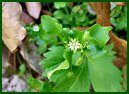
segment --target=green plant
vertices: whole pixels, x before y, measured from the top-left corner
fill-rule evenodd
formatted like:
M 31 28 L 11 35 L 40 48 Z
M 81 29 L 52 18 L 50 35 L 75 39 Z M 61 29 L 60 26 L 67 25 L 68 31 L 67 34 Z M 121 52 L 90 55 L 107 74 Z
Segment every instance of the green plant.
M 113 9 L 111 12 L 111 16 L 110 14 L 111 18 L 111 24 L 116 27 L 115 28 L 116 31 L 123 30 L 127 31 L 127 6 L 117 6 L 114 8 Z
M 34 92 L 35 91 L 42 91 L 43 87 L 43 82 L 39 80 L 34 78 L 30 75 L 29 77 L 28 75 L 27 81 L 28 87 L 28 91 Z
M 89 14 L 86 8 L 87 8 L 87 3 L 85 2 L 79 5 L 75 5 L 74 7 L 70 7 L 68 3 L 69 2 L 56 2 L 55 1 L 54 6 L 56 9 L 53 14 L 55 18 L 59 20 L 62 24 L 62 25 L 66 27 L 66 26 L 70 27 L 81 26 L 85 26 L 92 25 L 95 21 L 95 20 L 91 18 L 94 18 L 94 15 Z
M 45 87 L 46 89 L 44 90 L 51 92 L 59 92 L 63 91 L 68 92 L 89 92 L 90 88 L 91 84 L 92 85 L 95 92 L 114 92 L 123 91 L 121 85 L 122 79 L 121 75 L 121 71 L 114 66 L 112 62 L 113 59 L 115 59 L 114 53 L 115 53 L 112 49 L 113 45 L 106 45 L 106 44 L 109 39 L 109 31 L 113 28 L 109 26 L 102 26 L 98 24 L 92 25 L 89 29 L 81 31 L 77 30 L 72 30 L 68 28 L 63 28 L 62 26 L 56 19 L 49 16 L 43 15 L 41 18 L 41 23 L 38 28 L 40 28 L 38 32 L 34 32 L 31 26 L 28 30 L 29 35 L 29 36 L 33 36 L 33 32 L 36 33 L 34 40 L 40 49 L 44 49 L 44 50 L 38 53 L 42 54 L 43 53 L 44 58 L 40 63 L 40 64 L 44 69 L 42 76 L 48 78 L 47 84 L 49 83 L 50 87 L 46 85 L 42 85 L 42 89 L 39 90 L 43 92 Z M 31 35 L 29 32 L 32 32 Z M 45 49 L 44 48 L 45 45 Z
M 21 76 L 25 73 L 26 69 L 25 64 L 21 64 L 19 67 L 19 76 Z

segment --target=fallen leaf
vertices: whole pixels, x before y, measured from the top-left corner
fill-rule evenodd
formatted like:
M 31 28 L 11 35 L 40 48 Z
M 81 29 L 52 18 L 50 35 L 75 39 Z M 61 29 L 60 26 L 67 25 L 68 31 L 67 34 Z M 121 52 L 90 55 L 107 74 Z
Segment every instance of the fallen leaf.
M 36 19 L 38 19 L 41 11 L 42 6 L 41 8 L 41 3 L 37 2 L 26 2 L 25 5 L 26 3 L 27 10 L 30 16 L 31 16 Z
M 2 92 L 5 87 L 6 89 L 7 84 L 8 86 L 9 78 L 2 77 Z
M 115 4 L 119 6 L 123 6 L 127 5 L 127 2 L 114 2 Z
M 4 75 L 8 66 L 10 65 L 9 61 L 11 54 L 9 50 L 4 46 L 2 48 L 2 75 Z
M 39 67 L 39 63 L 41 60 L 39 53 L 38 55 L 36 51 L 37 48 L 34 43 L 26 42 L 27 43 L 22 43 L 20 46 L 20 52 L 22 56 L 26 61 L 27 63 L 30 67 L 31 68 L 35 71 L 40 74 L 42 73 L 42 69 L 40 65 Z
M 49 11 L 45 10 L 42 10 L 41 14 L 52 16 L 52 15 Z
M 26 34 L 26 30 L 25 29 L 22 25 L 20 19 L 22 11 L 21 5 L 19 3 L 13 2 L 7 2 L 3 4 L 2 9 L 2 39 L 4 43 L 8 48 L 11 52 L 15 52 L 14 51 L 22 40 L 23 40 Z
M 29 16 L 26 12 L 22 12 L 21 21 L 25 24 L 29 24 L 34 23 L 34 22 L 33 18 Z
M 5 92 L 23 92 L 27 90 L 27 86 L 26 82 L 17 75 L 12 75 L 11 77 L 7 78 L 2 78 L 2 91 Z
M 7 2 L 2 2 L 2 7 L 5 3 Z

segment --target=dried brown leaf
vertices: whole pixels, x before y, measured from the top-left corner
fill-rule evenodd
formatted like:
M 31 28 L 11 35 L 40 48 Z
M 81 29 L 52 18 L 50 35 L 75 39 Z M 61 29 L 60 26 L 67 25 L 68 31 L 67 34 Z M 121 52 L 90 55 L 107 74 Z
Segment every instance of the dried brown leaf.
M 2 78 L 2 91 L 5 92 L 23 92 L 27 90 L 27 86 L 26 82 L 17 75 L 12 75 L 11 77 L 7 78 Z
M 41 14 L 52 16 L 52 15 L 49 11 L 45 10 L 42 10 Z
M 2 9 L 2 38 L 5 44 L 12 53 L 15 49 L 16 49 L 19 44 L 24 38 L 26 34 L 26 30 L 25 29 L 22 25 L 20 19 L 22 11 L 22 9 L 19 3 L 13 2 L 7 2 L 3 4 Z
M 127 5 L 127 2 L 114 2 L 115 4 L 119 6 L 123 6 Z
M 27 10 L 30 16 L 31 16 L 36 19 L 38 19 L 41 11 L 42 6 L 41 8 L 41 3 L 37 2 L 26 2 L 25 5 L 26 3 Z
M 33 18 L 28 15 L 27 13 L 23 12 L 22 11 L 21 21 L 25 24 L 29 24 L 34 23 L 34 22 Z
M 11 64 L 9 62 L 11 54 L 9 50 L 4 46 L 2 48 L 2 74 L 3 76 L 6 71 L 6 68 Z
M 35 43 L 31 43 L 27 42 L 28 43 L 22 43 L 20 46 L 20 52 L 22 56 L 26 61 L 30 68 L 31 68 L 38 73 L 41 74 L 42 72 L 41 66 L 39 66 L 39 63 L 41 60 L 39 53 L 38 55 L 36 51 L 37 47 L 33 44 Z

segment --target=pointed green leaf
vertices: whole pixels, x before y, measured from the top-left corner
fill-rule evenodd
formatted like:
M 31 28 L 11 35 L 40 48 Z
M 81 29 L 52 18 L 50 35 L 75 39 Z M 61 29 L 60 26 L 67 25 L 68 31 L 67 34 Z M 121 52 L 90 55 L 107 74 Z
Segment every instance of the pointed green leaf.
M 30 76 L 27 78 L 28 90 L 32 92 L 35 91 L 41 91 L 43 87 L 44 83 L 44 82 L 41 81 L 32 77 L 33 76 Z
M 81 52 L 79 51 L 75 51 L 77 52 L 73 53 L 72 58 L 72 65 L 76 66 L 80 66 L 82 63 L 83 57 L 81 56 Z
M 98 24 L 96 24 L 92 26 L 88 29 L 86 30 L 90 32 L 90 36 L 96 39 L 100 45 L 100 46 L 104 46 L 107 42 L 109 39 L 109 31 L 113 28 L 109 26 L 104 26 L 104 27 Z
M 68 25 L 72 22 L 73 18 L 72 17 L 68 15 L 64 15 L 64 16 L 63 20 L 62 18 L 63 24 Z
M 121 12 L 122 6 L 117 6 L 114 8 L 113 9 L 111 12 L 110 16 L 113 17 L 117 17 Z
M 122 79 L 121 77 L 121 73 L 119 69 L 117 69 L 115 65 L 113 65 L 112 61 L 114 58 L 113 52 L 110 49 L 106 54 L 102 54 L 103 52 L 102 50 L 101 56 L 99 55 L 100 56 L 95 58 L 91 57 L 88 57 L 89 63 L 88 61 L 89 74 L 91 82 L 91 83 L 93 87 L 96 92 L 118 92 L 122 90 L 121 87 L 121 83 Z M 98 54 L 100 54 L 99 52 Z
M 68 69 L 69 67 L 69 62 L 66 60 L 64 61 L 56 68 L 49 72 L 48 72 L 47 76 L 49 80 L 51 76 L 55 71 L 56 71 L 64 69 Z
M 47 15 L 43 15 L 41 18 L 41 21 L 42 27 L 45 32 L 47 32 L 51 33 L 49 32 L 53 33 L 57 33 L 61 31 L 62 30 L 62 26 L 57 22 L 57 20 Z
M 19 75 L 21 75 L 22 76 L 26 70 L 26 68 L 25 64 L 21 64 L 19 68 L 20 72 L 19 70 Z
M 70 68 L 66 70 L 63 70 L 55 72 L 51 77 L 51 81 L 57 82 L 56 83 L 56 84 L 54 88 L 53 87 L 53 91 L 59 92 L 63 92 L 61 91 L 66 92 L 88 92 L 90 87 L 89 74 L 86 60 L 84 60 L 82 65 L 78 67 L 74 67 L 73 65 L 72 70 Z
M 54 5 L 56 9 L 64 8 L 66 6 L 66 2 L 54 2 Z
M 69 62 L 71 62 L 71 59 L 73 52 L 68 48 L 69 49 L 65 49 L 63 55 L 64 58 Z
M 64 61 L 63 55 L 64 49 L 64 47 L 60 46 L 54 46 L 50 48 L 49 47 L 49 52 L 48 52 L 44 54 L 45 58 L 46 59 L 43 59 L 40 63 L 43 67 L 44 69 L 45 67 L 45 71 L 43 72 L 43 76 L 45 76 L 46 77 L 48 72 L 52 71 L 54 69 L 60 65 L 60 63 Z
M 53 13 L 55 14 L 53 14 L 55 18 L 59 19 L 63 19 L 64 15 L 64 13 L 60 10 L 58 10 Z

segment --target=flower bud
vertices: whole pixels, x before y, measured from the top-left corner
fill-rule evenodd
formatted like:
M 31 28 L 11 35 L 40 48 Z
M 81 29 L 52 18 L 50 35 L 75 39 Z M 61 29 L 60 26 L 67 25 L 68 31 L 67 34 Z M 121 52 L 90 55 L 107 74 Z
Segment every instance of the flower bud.
M 82 64 L 83 60 L 83 56 L 81 56 L 81 52 L 77 51 L 78 52 L 73 53 L 72 58 L 72 65 L 76 66 L 80 66 Z
M 88 39 L 90 35 L 88 31 L 85 31 L 85 32 L 82 38 L 84 42 L 85 41 L 88 40 Z

